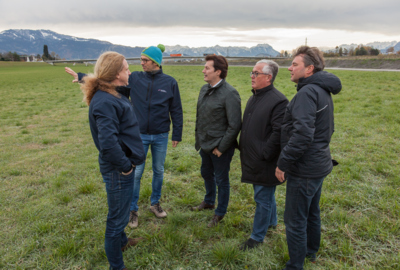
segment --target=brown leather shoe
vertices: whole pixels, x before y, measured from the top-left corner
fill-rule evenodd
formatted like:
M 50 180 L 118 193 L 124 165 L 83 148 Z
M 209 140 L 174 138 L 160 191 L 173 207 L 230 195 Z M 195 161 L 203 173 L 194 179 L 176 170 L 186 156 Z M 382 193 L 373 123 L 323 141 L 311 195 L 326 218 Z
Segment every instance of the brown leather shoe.
M 127 244 L 123 247 L 121 249 L 122 253 L 123 252 L 129 248 L 133 246 L 135 246 L 141 241 L 145 239 L 142 237 L 138 237 L 140 238 L 128 238 L 128 240 Z
M 191 208 L 193 212 L 194 211 L 201 211 L 205 209 L 207 209 L 211 210 L 215 208 L 215 205 L 213 205 L 205 203 L 205 201 L 201 201 L 203 202 L 199 205 Z
M 214 215 L 212 219 L 207 226 L 210 228 L 215 226 L 225 217 L 223 216 Z

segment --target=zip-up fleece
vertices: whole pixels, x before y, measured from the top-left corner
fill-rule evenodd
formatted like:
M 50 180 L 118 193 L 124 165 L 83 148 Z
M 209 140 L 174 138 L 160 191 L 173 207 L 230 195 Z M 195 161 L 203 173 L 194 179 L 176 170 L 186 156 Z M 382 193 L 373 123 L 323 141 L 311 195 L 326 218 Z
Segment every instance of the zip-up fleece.
M 138 165 L 143 163 L 145 159 L 144 149 L 140 135 L 138 122 L 133 109 L 132 105 L 129 100 L 129 88 L 125 87 L 117 87 L 116 91 L 120 94 L 120 98 L 114 96 L 104 91 L 98 90 L 93 97 L 90 103 L 89 110 L 89 122 L 93 140 L 99 152 L 99 161 L 101 173 L 106 173 L 115 170 L 122 172 L 126 172 L 131 171 L 132 165 Z
M 324 71 L 320 71 L 309 77 L 300 79 L 297 88 L 297 93 L 287 106 L 282 124 L 281 139 L 281 144 L 282 150 L 277 164 L 280 170 L 295 176 L 305 178 L 318 178 L 327 176 L 333 168 L 329 145 L 334 129 L 334 109 L 331 94 L 336 94 L 341 91 L 342 86 L 339 78 L 332 74 Z

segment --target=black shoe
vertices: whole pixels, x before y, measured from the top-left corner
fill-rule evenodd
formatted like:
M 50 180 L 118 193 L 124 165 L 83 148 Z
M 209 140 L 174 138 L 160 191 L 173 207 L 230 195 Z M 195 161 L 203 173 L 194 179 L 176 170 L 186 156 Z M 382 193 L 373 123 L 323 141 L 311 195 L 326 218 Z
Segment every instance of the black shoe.
M 263 243 L 261 242 L 259 242 L 251 238 L 250 238 L 244 242 L 239 248 L 239 249 L 243 251 L 248 250 L 255 248 Z
M 308 254 L 306 255 L 306 259 L 311 262 L 314 263 L 316 262 L 316 254 L 315 253 L 313 254 Z
M 191 208 L 192 211 L 201 211 L 206 209 L 211 210 L 215 208 L 215 205 L 211 205 L 204 202 L 206 201 L 201 201 L 203 202 L 199 205 Z

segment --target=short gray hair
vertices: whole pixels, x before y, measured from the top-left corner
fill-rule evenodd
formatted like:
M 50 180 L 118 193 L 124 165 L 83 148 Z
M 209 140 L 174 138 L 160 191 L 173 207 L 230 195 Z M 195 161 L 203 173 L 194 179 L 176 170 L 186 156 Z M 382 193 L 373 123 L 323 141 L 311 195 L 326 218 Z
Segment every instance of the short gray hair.
M 265 64 L 263 68 L 262 69 L 263 73 L 265 73 L 271 75 L 272 75 L 271 83 L 273 83 L 278 73 L 279 69 L 279 65 L 275 62 L 271 60 L 268 60 L 264 59 L 257 62 L 256 65 L 261 63 Z

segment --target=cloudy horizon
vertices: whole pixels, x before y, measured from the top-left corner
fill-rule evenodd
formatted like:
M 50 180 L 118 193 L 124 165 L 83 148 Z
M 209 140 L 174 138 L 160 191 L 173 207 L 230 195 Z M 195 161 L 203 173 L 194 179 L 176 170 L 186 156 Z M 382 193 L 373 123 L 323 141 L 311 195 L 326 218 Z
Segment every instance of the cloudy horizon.
M 155 0 L 151 2 L 117 0 L 111 1 L 81 1 L 57 2 L 45 0 L 30 1 L 22 0 L 8 1 L 0 0 L 0 9 L 2 13 L 0 20 L 0 32 L 9 29 L 46 29 L 62 34 L 85 38 L 91 38 L 108 41 L 118 45 L 135 46 L 148 46 L 160 43 L 170 46 L 178 45 L 191 47 L 212 46 L 241 46 L 250 47 L 260 44 L 267 43 L 277 51 L 293 49 L 305 43 L 306 37 L 308 45 L 320 47 L 333 47 L 343 44 L 357 43 L 356 44 L 400 40 L 398 28 L 400 21 L 400 2 L 392 0 L 385 0 L 378 2 L 355 1 L 351 2 L 341 0 L 329 2 L 301 2 L 290 0 L 284 2 L 270 3 L 261 0 L 245 1 L 226 0 L 214 1 L 207 0 L 193 2 L 189 1 L 167 0 L 163 1 Z

